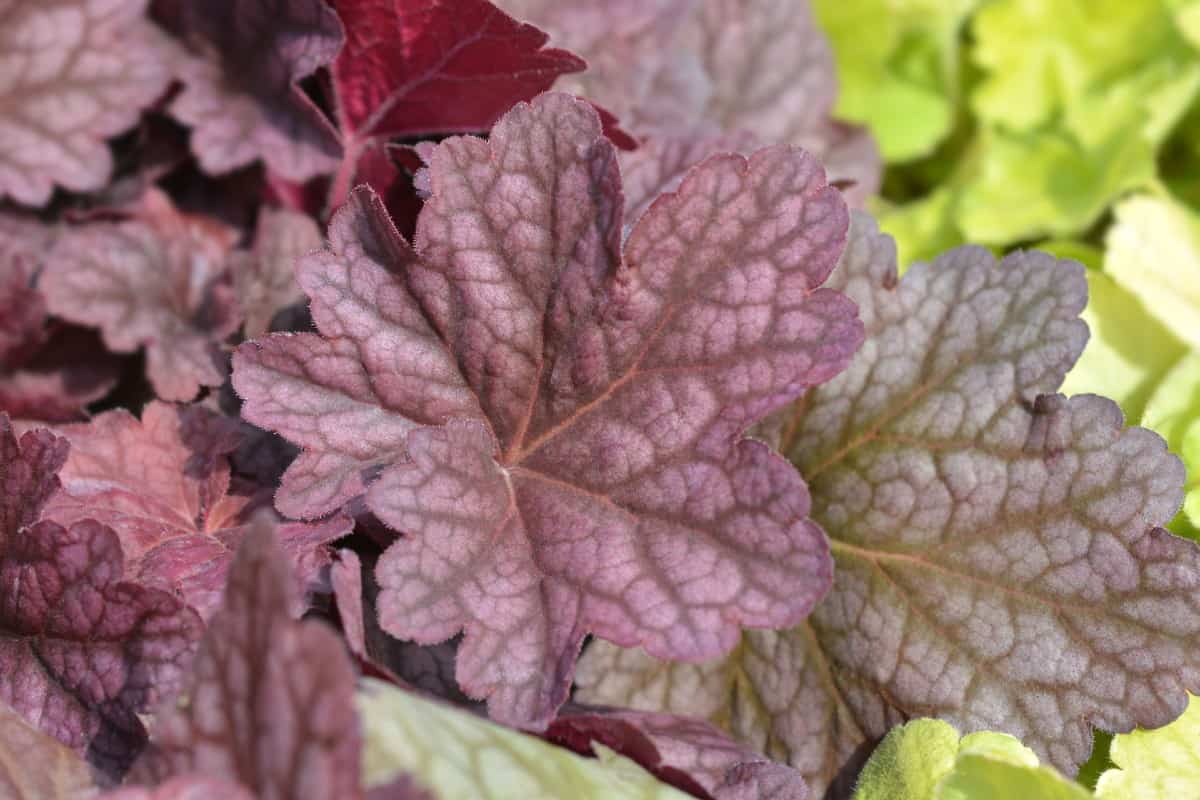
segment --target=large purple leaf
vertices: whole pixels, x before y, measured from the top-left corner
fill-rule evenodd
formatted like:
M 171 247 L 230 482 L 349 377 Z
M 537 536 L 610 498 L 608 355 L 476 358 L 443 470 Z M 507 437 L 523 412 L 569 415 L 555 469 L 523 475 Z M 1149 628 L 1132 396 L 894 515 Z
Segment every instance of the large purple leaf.
M 321 622 L 299 622 L 291 616 L 293 577 L 268 522 L 262 521 L 244 539 L 230 574 L 223 605 L 211 621 L 200 648 L 186 692 L 187 702 L 161 713 L 154 726 L 154 749 L 139 770 L 167 779 L 194 774 L 235 782 L 264 800 L 326 800 L 330 798 L 361 799 L 359 723 L 354 703 L 355 680 L 353 668 L 336 634 Z
M 141 583 L 163 587 L 180 596 L 207 620 L 218 606 L 231 560 L 256 511 L 270 504 L 270 494 L 232 479 L 226 455 L 239 445 L 241 437 L 234 420 L 223 418 L 199 406 L 181 407 L 152 402 L 144 409 L 141 421 L 122 409 L 103 413 L 87 424 L 65 426 L 60 430 L 71 443 L 70 455 L 60 474 L 63 488 L 47 505 L 44 516 L 66 525 L 86 517 L 99 520 L 117 532 L 125 554 L 127 574 Z M 318 523 L 281 523 L 277 530 L 300 577 L 307 586 L 330 560 L 324 544 L 349 532 L 354 522 L 346 516 L 338 515 Z
M 160 399 L 190 401 L 202 386 L 217 386 L 225 379 L 225 357 L 218 345 L 239 326 L 240 319 L 227 262 L 236 234 L 211 218 L 178 213 L 165 195 L 150 193 L 138 218 L 122 222 L 99 222 L 72 228 L 61 235 L 48 258 L 40 284 L 51 311 L 67 319 L 100 328 L 107 346 L 120 353 L 146 348 L 147 373 Z
M 200 620 L 177 600 L 163 592 L 120 581 L 123 571 L 121 547 L 113 531 L 90 519 L 65 528 L 51 521 L 36 521 L 48 498 L 59 488 L 56 474 L 66 456 L 66 442 L 44 431 L 29 431 L 17 443 L 6 415 L 0 414 L 0 585 L 0 698 L 31 724 L 81 753 L 109 777 L 119 775 L 145 743 L 145 732 L 136 714 L 149 709 L 176 690 L 200 632 Z
M 620 255 L 621 192 L 613 151 L 592 108 L 568 95 L 549 94 L 510 110 L 485 141 L 464 137 L 445 140 L 431 154 L 431 195 L 419 219 L 415 251 L 393 230 L 376 196 L 359 191 L 331 224 L 329 251 L 301 262 L 298 272 L 322 335 L 278 335 L 238 348 L 233 379 L 249 421 L 277 431 L 306 448 L 284 477 L 276 502 L 289 516 L 322 514 L 367 490 L 367 504 L 383 521 L 406 534 L 378 562 L 380 622 L 392 635 L 431 644 L 465 632 L 456 660 L 459 683 L 473 696 L 490 698 L 490 712 L 509 721 L 544 723 L 565 697 L 580 643 L 587 632 L 677 658 L 710 658 L 735 644 L 740 626 L 791 625 L 807 613 L 830 581 L 824 538 L 809 520 L 805 485 L 785 462 L 741 433 L 758 419 L 841 370 L 858 344 L 861 330 L 852 305 L 840 294 L 819 288 L 841 251 L 846 208 L 809 155 L 784 146 L 710 160 L 690 173 L 676 194 L 663 195 L 637 223 Z
M 173 54 L 162 35 L 143 18 L 147 0 L 9 0 L 0 6 L 0 53 L 4 53 L 3 80 L 0 84 L 0 197 L 9 196 L 26 205 L 45 205 L 55 185 L 76 191 L 99 189 L 109 180 L 113 162 L 105 139 L 134 125 L 142 109 L 164 92 L 170 79 Z
M 342 45 L 343 33 L 336 15 L 323 0 L 206 0 L 202 3 L 184 1 L 163 23 L 186 43 L 192 53 L 182 60 L 181 75 L 185 87 L 169 106 L 173 116 L 192 127 L 191 146 L 204 170 L 214 174 L 226 173 L 262 158 L 269 169 L 295 182 L 334 170 L 341 152 L 336 133 L 318 108 L 294 84 L 334 59 Z
M 851 774 L 860 751 L 904 718 L 940 716 L 964 730 L 995 729 L 1014 734 L 1060 769 L 1070 771 L 1090 753 L 1090 725 L 1117 732 L 1165 724 L 1184 709 L 1187 690 L 1200 689 L 1200 654 L 1192 644 L 1200 628 L 1200 549 L 1158 527 L 1172 517 L 1180 504 L 1183 469 L 1158 436 L 1141 428 L 1125 428 L 1115 403 L 1090 395 L 1068 399 L 1052 394 L 1083 348 L 1088 332 L 1078 317 L 1087 297 L 1082 266 L 1034 252 L 1012 254 L 999 263 L 985 250 L 965 247 L 913 268 L 897 283 L 894 244 L 866 216 L 856 218 L 846 255 L 831 281 L 857 301 L 869 334 L 861 353 L 843 375 L 807 395 L 785 418 L 781 445 L 810 481 L 814 516 L 830 535 L 837 568 L 833 590 L 804 625 L 787 631 L 747 633 L 733 658 L 704 665 L 669 665 L 598 643 L 580 669 L 583 699 L 690 711 L 719 721 L 749 745 L 800 768 L 818 791 Z

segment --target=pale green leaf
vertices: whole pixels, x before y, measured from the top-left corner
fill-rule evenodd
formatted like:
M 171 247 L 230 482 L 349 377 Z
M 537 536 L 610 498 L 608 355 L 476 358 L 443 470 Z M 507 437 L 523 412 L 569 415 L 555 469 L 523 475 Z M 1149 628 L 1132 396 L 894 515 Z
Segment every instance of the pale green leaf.
M 1117 767 L 1104 773 L 1097 784 L 1096 797 L 1100 800 L 1187 800 L 1200 796 L 1200 700 L 1192 696 L 1187 710 L 1171 724 L 1155 730 L 1139 730 L 1113 737 L 1110 756 Z
M 1166 439 L 1171 449 L 1181 455 L 1188 470 L 1187 489 L 1183 513 L 1170 527 L 1178 534 L 1200 539 L 1197 530 L 1200 526 L 1200 352 L 1191 352 L 1177 363 L 1165 377 L 1148 402 L 1143 424 L 1155 430 Z
M 598 758 L 586 758 L 528 735 L 498 725 L 474 715 L 367 678 L 359 692 L 357 702 L 364 729 L 363 763 L 365 784 L 369 788 L 383 784 L 406 771 L 441 800 L 590 800 L 684 800 L 689 796 L 661 782 L 633 762 L 599 745 L 593 747 Z

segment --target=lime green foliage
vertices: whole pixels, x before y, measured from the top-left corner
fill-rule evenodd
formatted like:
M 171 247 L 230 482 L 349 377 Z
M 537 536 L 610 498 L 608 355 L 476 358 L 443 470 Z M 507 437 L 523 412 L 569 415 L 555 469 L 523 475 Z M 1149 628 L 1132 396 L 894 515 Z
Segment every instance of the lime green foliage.
M 1188 468 L 1188 488 L 1183 513 L 1171 526 L 1176 533 L 1197 538 L 1197 530 L 1200 526 L 1200 351 L 1195 351 L 1181 359 L 1166 376 L 1149 400 L 1143 423 L 1163 435 L 1171 449 L 1182 457 Z
M 1102 800 L 1178 800 L 1200 797 L 1200 701 L 1193 696 L 1185 713 L 1169 726 L 1149 731 L 1139 731 L 1115 736 L 1112 743 L 1111 756 L 1117 767 L 1104 773 L 1097 784 L 1096 797 Z
M 357 697 L 364 730 L 363 768 L 366 786 L 375 787 L 406 771 L 441 800 L 556 800 L 560 798 L 634 800 L 685 800 L 688 796 L 654 778 L 637 764 L 596 744 L 596 759 L 585 758 L 531 736 L 498 725 L 458 709 L 367 679 Z
M 834 43 L 841 89 L 837 109 L 838 116 L 871 126 L 886 161 L 904 161 L 930 153 L 951 130 L 959 87 L 959 44 L 962 25 L 977 0 L 816 0 L 814 4 L 820 22 Z
M 878 747 L 860 775 L 854 800 L 1050 800 L 1086 800 L 1092 796 L 1088 791 L 1064 778 L 1051 768 L 1040 766 L 1036 755 L 1010 735 L 990 732 L 973 733 L 961 738 L 953 726 L 939 720 L 919 719 L 893 729 Z

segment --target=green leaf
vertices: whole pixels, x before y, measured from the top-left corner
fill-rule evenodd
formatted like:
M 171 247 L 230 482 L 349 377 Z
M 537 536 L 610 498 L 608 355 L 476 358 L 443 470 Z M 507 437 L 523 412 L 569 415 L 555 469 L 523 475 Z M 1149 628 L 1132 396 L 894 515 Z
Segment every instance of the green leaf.
M 498 725 L 474 715 L 370 679 L 365 679 L 356 699 L 364 730 L 364 782 L 369 789 L 386 783 L 402 772 L 409 772 L 441 800 L 472 800 L 476 798 L 526 800 L 561 798 L 608 800 L 685 800 L 689 796 L 656 779 L 637 764 L 599 745 L 592 745 L 597 758 L 586 758 L 528 735 Z
M 1116 207 L 1116 221 L 1107 238 L 1106 271 L 1123 287 L 1141 299 L 1146 309 L 1192 347 L 1200 349 L 1200 218 L 1188 209 L 1166 197 L 1139 195 L 1126 200 Z
M 954 224 L 952 214 L 957 197 L 953 189 L 943 188 L 922 199 L 908 203 L 879 209 L 878 218 L 880 228 L 895 239 L 898 263 L 902 272 L 909 265 L 917 261 L 931 260 L 946 250 L 963 243 L 961 235 Z
M 1090 794 L 1049 767 L 1040 766 L 1036 754 L 1010 735 L 992 732 L 980 732 L 967 735 L 960 740 L 958 732 L 946 722 L 930 719 L 918 719 L 890 730 L 860 774 L 854 800 L 1050 800 L 1085 800 Z
M 929 153 L 950 133 L 958 95 L 959 34 L 966 18 L 978 0 L 818 0 L 814 3 L 819 22 L 833 43 L 841 88 L 836 112 L 840 117 L 869 125 L 886 161 L 906 161 Z
M 1187 492 L 1182 513 L 1170 527 L 1177 534 L 1200 540 L 1200 434 L 1200 352 L 1192 352 L 1178 362 L 1165 377 L 1148 402 L 1143 424 L 1154 429 L 1167 440 L 1168 446 L 1182 457 L 1188 470 Z
M 1200 700 L 1192 696 L 1187 710 L 1171 724 L 1155 730 L 1139 730 L 1114 737 L 1111 750 L 1112 760 L 1118 767 L 1104 773 L 1098 782 L 1096 796 L 1100 800 L 1181 800 L 1200 796 Z

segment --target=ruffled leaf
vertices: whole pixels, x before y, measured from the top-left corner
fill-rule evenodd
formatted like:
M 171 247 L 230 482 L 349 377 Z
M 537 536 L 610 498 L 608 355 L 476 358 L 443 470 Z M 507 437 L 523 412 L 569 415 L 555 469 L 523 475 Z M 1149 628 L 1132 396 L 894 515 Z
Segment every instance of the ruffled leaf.
M 12 0 L 0 8 L 0 52 L 4 53 L 4 78 L 0 88 L 0 197 L 9 196 L 21 203 L 38 206 L 46 203 L 56 185 L 76 192 L 102 188 L 112 174 L 113 160 L 105 139 L 133 126 L 141 111 L 165 91 L 170 80 L 173 54 L 160 33 L 143 18 L 147 0 Z
M 262 159 L 269 169 L 295 182 L 335 170 L 341 152 L 335 131 L 319 109 L 298 89 L 297 82 L 332 61 L 342 46 L 342 30 L 335 13 L 321 0 L 206 0 L 202 3 L 182 2 L 166 26 L 192 50 L 179 69 L 185 87 L 168 108 L 174 117 L 192 128 L 191 146 L 205 172 L 222 174 Z
M 367 491 L 367 505 L 385 522 L 408 535 L 390 547 L 377 566 L 381 625 L 395 636 L 433 644 L 465 631 L 457 657 L 458 682 L 504 720 L 543 724 L 565 697 L 581 639 L 588 631 L 672 657 L 709 658 L 735 643 L 739 626 L 789 625 L 806 614 L 828 585 L 824 538 L 809 521 L 805 485 L 785 462 L 740 434 L 759 418 L 840 371 L 859 342 L 860 326 L 846 298 L 819 287 L 834 264 L 844 235 L 845 206 L 809 156 L 783 146 L 706 161 L 638 220 L 620 256 L 620 188 L 612 151 L 593 110 L 569 96 L 549 94 L 509 112 L 487 140 L 451 138 L 434 149 L 430 169 L 432 193 L 419 219 L 415 251 L 395 232 L 374 195 L 360 191 L 331 224 L 329 251 L 301 262 L 299 273 L 321 335 L 276 335 L 238 348 L 233 385 L 245 399 L 244 416 L 306 447 L 284 477 L 276 504 L 291 516 L 322 514 Z
M 218 606 L 232 557 L 258 509 L 269 508 L 271 493 L 232 479 L 227 454 L 240 444 L 240 436 L 234 422 L 197 406 L 180 407 L 154 402 L 145 407 L 141 421 L 122 409 L 103 413 L 87 424 L 63 427 L 62 432 L 71 443 L 71 452 L 60 475 L 64 487 L 47 506 L 45 516 L 66 525 L 89 517 L 110 526 L 119 536 L 126 560 L 126 574 L 142 583 L 159 586 L 179 595 L 207 620 Z M 349 532 L 353 521 L 341 515 L 316 523 L 281 523 L 276 529 L 304 587 L 312 583 L 320 569 L 331 562 L 324 544 Z
M 1159 437 L 1141 428 L 1124 429 L 1117 406 L 1101 397 L 1051 395 L 1083 347 L 1087 329 L 1077 318 L 1087 296 L 1082 267 L 1035 253 L 1014 253 L 1000 262 L 978 248 L 964 248 L 911 268 L 897 284 L 892 243 L 866 217 L 857 217 L 847 254 L 832 281 L 857 301 L 869 334 L 861 353 L 844 374 L 808 394 L 788 416 L 781 445 L 810 481 L 814 516 L 830 535 L 837 569 L 833 589 L 805 624 L 786 632 L 748 632 L 731 659 L 698 666 L 666 665 L 603 645 L 590 650 L 580 673 L 581 700 L 703 712 L 750 745 L 800 768 L 818 791 L 854 771 L 855 752 L 909 716 L 937 715 L 966 730 L 994 728 L 1017 736 L 1054 765 L 1069 772 L 1090 753 L 1090 724 L 1113 731 L 1167 723 L 1178 714 L 1200 678 L 1200 662 L 1190 642 L 1200 628 L 1200 550 L 1158 527 L 1172 517 L 1181 500 L 1182 466 Z
M 139 218 L 121 222 L 97 222 L 68 230 L 58 239 L 39 284 L 51 311 L 69 320 L 101 328 L 106 346 L 120 353 L 145 348 L 147 374 L 160 399 L 185 401 L 193 398 L 201 386 L 217 386 L 224 380 L 226 369 L 219 343 L 236 330 L 240 321 L 227 261 L 236 234 L 211 218 L 179 214 L 164 194 L 149 194 Z

